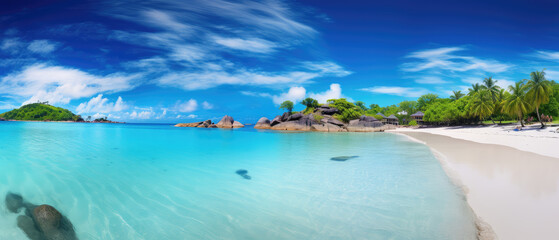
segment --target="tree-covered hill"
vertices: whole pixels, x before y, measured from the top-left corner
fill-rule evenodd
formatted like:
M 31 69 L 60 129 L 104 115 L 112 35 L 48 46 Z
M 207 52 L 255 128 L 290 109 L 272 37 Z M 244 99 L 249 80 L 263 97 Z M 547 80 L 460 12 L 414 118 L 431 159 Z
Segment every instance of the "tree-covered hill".
M 35 103 L 31 104 L 25 105 L 17 109 L 11 110 L 11 111 L 0 114 L 0 118 L 3 118 L 7 120 L 21 120 L 44 121 L 83 121 L 80 115 L 75 115 L 69 110 L 41 103 Z

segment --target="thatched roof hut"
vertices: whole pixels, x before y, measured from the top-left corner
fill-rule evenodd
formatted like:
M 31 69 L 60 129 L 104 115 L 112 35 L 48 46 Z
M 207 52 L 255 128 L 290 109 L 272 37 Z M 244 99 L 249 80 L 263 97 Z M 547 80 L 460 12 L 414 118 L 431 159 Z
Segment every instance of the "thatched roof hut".
M 417 123 L 422 124 L 423 122 L 424 113 L 423 113 L 420 111 L 417 112 L 409 116 L 411 117 L 411 118 L 417 122 Z
M 385 117 L 386 121 L 386 123 L 396 125 L 398 125 L 399 121 L 399 119 L 395 116 L 393 114 L 387 117 Z

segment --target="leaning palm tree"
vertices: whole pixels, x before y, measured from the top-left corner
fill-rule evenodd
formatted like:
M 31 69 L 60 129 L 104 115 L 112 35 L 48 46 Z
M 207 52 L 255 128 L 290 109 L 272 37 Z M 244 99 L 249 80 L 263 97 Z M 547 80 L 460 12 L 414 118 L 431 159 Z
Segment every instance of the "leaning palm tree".
M 524 115 L 530 112 L 532 108 L 530 103 L 526 97 L 526 92 L 527 88 L 523 81 L 519 81 L 521 82 L 516 82 L 514 86 L 509 86 L 509 91 L 511 94 L 506 98 L 504 102 L 503 111 L 512 116 L 516 115 L 518 118 L 523 128 L 524 126 L 523 119 Z
M 466 94 L 464 94 L 460 91 L 453 91 L 453 95 L 450 96 L 450 99 L 454 101 L 459 99 L 465 95 Z
M 490 92 L 486 89 L 481 89 L 473 96 L 472 101 L 470 107 L 470 113 L 475 117 L 479 117 L 480 121 L 491 115 L 493 113 L 495 106 L 492 101 Z
M 468 88 L 468 96 L 472 96 L 479 92 L 482 88 L 482 87 L 483 86 L 478 83 L 474 84 L 472 84 L 472 88 Z
M 541 123 L 541 127 L 544 128 L 545 126 L 542 120 L 539 113 L 539 109 L 540 105 L 548 102 L 553 92 L 551 85 L 551 82 L 546 79 L 544 70 L 540 71 L 535 71 L 530 74 L 530 81 L 529 79 L 526 85 L 528 90 L 526 96 L 528 100 L 535 108 L 538 119 Z

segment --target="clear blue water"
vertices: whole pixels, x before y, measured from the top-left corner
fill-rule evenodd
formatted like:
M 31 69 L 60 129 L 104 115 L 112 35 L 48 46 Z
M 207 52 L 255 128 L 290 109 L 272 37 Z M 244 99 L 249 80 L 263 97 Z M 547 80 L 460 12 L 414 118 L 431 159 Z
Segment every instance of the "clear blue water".
M 259 132 L 250 128 L 231 130 L 213 129 L 178 128 L 166 125 L 0 122 L 0 239 L 27 239 L 16 225 L 16 214 L 7 212 L 3 198 L 8 191 L 21 194 L 27 201 L 37 204 L 50 204 L 58 209 L 71 220 L 80 239 L 297 239 L 475 239 L 475 228 L 472 215 L 459 188 L 452 185 L 437 161 L 426 146 L 408 140 L 404 137 L 388 133 L 295 133 Z M 360 156 L 343 162 L 331 161 L 331 156 Z M 234 172 L 245 168 L 252 179 L 246 180 Z

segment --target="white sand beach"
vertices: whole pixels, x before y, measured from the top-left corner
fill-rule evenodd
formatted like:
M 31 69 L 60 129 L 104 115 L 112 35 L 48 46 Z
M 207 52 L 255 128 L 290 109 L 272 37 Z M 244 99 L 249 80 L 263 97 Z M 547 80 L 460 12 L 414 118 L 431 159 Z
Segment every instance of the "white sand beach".
M 410 131 L 413 132 L 422 132 L 436 134 L 481 143 L 495 144 L 507 146 L 521 150 L 536 153 L 541 155 L 559 158 L 559 133 L 556 133 L 558 127 L 549 127 L 541 130 L 539 124 L 524 127 L 522 131 L 514 131 L 516 125 L 498 126 L 467 126 L 411 129 L 412 128 L 397 128 L 398 132 Z
M 392 132 L 404 134 L 428 145 L 439 158 L 449 177 L 464 188 L 468 202 L 480 219 L 490 225 L 495 234 L 497 239 L 513 240 L 518 239 L 557 239 L 559 232 L 557 225 L 559 221 L 559 133 L 554 133 L 556 128 L 538 129 L 534 126 L 519 132 L 513 131 L 513 127 L 493 126 L 495 127 L 457 127 L 414 129 L 398 129 Z M 490 231 L 482 231 L 481 239 L 494 239 Z

